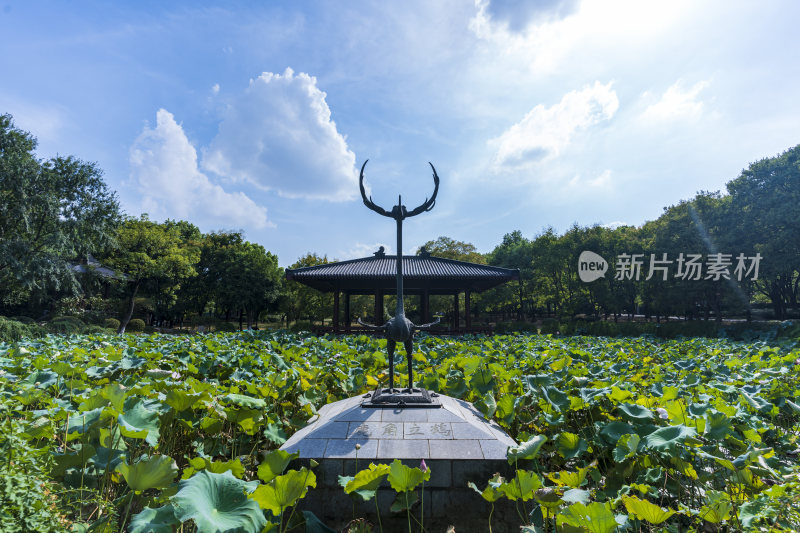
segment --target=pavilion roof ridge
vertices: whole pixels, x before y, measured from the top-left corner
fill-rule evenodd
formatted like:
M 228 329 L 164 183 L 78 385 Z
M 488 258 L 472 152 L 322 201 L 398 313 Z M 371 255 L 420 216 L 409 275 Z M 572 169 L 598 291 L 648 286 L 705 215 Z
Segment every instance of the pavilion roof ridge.
M 418 261 L 428 261 L 461 265 L 467 265 L 497 272 L 519 275 L 519 268 L 513 269 L 492 265 L 471 262 L 435 256 L 430 254 L 426 255 L 407 255 L 403 254 L 403 260 Z M 329 267 L 358 263 L 379 262 L 390 260 L 394 261 L 397 257 L 396 253 L 391 255 L 386 254 L 381 256 L 370 256 L 340 261 L 335 261 L 327 263 L 302 267 L 295 269 L 286 268 L 286 272 L 299 273 L 308 271 L 319 270 Z

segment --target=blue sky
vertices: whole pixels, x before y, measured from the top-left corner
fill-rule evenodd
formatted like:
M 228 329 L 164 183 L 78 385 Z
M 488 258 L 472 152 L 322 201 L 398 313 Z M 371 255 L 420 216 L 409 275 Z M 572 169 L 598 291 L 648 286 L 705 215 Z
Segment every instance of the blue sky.
M 441 234 L 472 243 L 487 253 L 514 229 L 531 238 L 550 225 L 562 232 L 572 224 L 639 224 L 658 217 L 664 208 L 703 190 L 718 190 L 750 163 L 800 143 L 800 42 L 795 25 L 800 13 L 798 2 L 495 1 L 378 2 L 201 2 L 49 2 L 0 0 L 0 110 L 39 138 L 39 157 L 67 154 L 98 163 L 128 214 L 191 220 L 203 230 L 238 229 L 277 255 L 283 267 L 309 251 L 339 259 L 369 255 L 381 245 L 394 251 L 394 222 L 365 209 L 358 194 L 357 171 L 367 158 L 366 180 L 376 202 L 390 209 L 400 193 L 409 208 L 423 202 L 433 188 L 428 160 L 436 166 L 442 181 L 435 209 L 405 222 L 404 253 Z

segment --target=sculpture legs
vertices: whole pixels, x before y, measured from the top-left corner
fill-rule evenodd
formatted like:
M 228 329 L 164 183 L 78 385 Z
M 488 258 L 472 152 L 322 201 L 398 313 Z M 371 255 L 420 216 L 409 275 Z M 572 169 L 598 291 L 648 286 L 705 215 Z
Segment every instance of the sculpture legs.
M 389 363 L 389 392 L 392 393 L 394 392 L 394 363 L 393 357 L 396 345 L 396 341 L 391 339 L 387 339 L 387 347 Z
M 413 391 L 413 374 L 412 363 L 413 343 L 411 339 L 407 339 L 409 340 L 404 341 L 404 344 L 407 356 L 408 370 L 409 379 L 408 382 L 408 387 L 409 391 Z

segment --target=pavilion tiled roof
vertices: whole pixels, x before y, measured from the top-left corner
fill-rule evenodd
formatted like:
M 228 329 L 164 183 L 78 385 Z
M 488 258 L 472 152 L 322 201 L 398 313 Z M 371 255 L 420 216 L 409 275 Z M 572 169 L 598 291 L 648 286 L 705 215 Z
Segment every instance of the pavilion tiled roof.
M 402 256 L 403 266 L 404 289 L 408 292 L 417 292 L 428 289 L 432 294 L 441 293 L 451 293 L 454 289 L 482 291 L 508 281 L 520 279 L 518 270 L 441 258 L 428 255 Z M 286 278 L 308 285 L 322 291 L 349 290 L 354 293 L 363 292 L 370 292 L 376 289 L 391 289 L 395 288 L 396 264 L 396 256 L 389 255 L 377 256 L 286 270 Z

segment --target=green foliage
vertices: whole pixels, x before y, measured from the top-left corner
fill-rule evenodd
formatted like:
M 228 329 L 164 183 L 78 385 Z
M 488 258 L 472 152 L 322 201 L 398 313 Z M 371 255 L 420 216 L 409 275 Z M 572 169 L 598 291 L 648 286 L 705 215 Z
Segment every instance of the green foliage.
M 115 331 L 119 328 L 120 324 L 119 320 L 115 318 L 106 318 L 103 323 L 103 327 L 114 330 Z
M 145 215 L 138 219 L 132 218 L 125 221 L 117 231 L 118 246 L 105 260 L 109 267 L 125 275 L 128 286 L 128 309 L 122 320 L 119 331 L 124 333 L 133 314 L 137 294 L 142 284 L 153 283 L 158 284 L 162 291 L 175 290 L 183 280 L 196 275 L 194 267 L 200 255 L 193 243 L 184 241 L 181 227 L 170 223 L 158 224 L 149 220 Z
M 795 371 L 800 352 L 795 343 L 735 342 L 725 339 L 693 339 L 557 337 L 536 335 L 457 338 L 422 337 L 419 341 L 419 372 L 445 392 L 476 404 L 495 397 L 494 420 L 519 442 L 508 455 L 519 471 L 506 479 L 493 478 L 488 486 L 475 479 L 485 499 L 512 498 L 529 517 L 532 506 L 551 527 L 585 527 L 584 522 L 605 524 L 610 512 L 618 524 L 701 530 L 705 521 L 743 530 L 745 521 L 754 527 L 798 529 L 797 497 L 796 429 L 800 423 L 800 374 Z M 317 479 L 310 470 L 286 470 L 294 456 L 276 451 L 260 456 L 299 429 L 322 405 L 369 391 L 385 371 L 385 359 L 378 357 L 385 341 L 367 336 L 325 337 L 253 331 L 234 334 L 183 336 L 50 336 L 0 345 L 0 395 L 13 407 L 8 416 L 18 425 L 23 447 L 53 458 L 45 471 L 82 503 L 60 500 L 56 508 L 73 522 L 85 523 L 102 511 L 114 530 L 166 531 L 202 511 L 187 507 L 201 492 L 228 491 L 212 476 L 223 476 L 242 490 L 230 522 L 242 528 L 254 526 L 246 495 L 264 519 L 286 528 L 308 520 L 293 509 Z M 371 467 L 344 481 L 345 489 L 359 498 L 377 500 L 371 493 L 382 481 L 400 491 L 396 509 L 414 507 L 427 472 L 399 464 Z M 180 477 L 184 487 L 197 486 L 176 500 L 175 478 Z M 673 513 L 656 525 L 661 516 L 652 505 Z
M 25 323 L 10 319 L 0 316 L 0 342 L 13 342 L 28 338 L 33 338 L 38 337 L 44 334 L 44 330 L 34 323 Z
M 35 291 L 52 290 L 78 291 L 78 282 L 70 262 L 89 253 L 97 253 L 112 244 L 114 231 L 120 216 L 116 195 L 108 190 L 102 179 L 102 171 L 91 163 L 86 163 L 72 157 L 56 157 L 46 161 L 38 160 L 34 154 L 37 142 L 30 134 L 16 128 L 10 115 L 0 115 L 0 304 L 20 303 L 27 300 Z
M 47 448 L 31 447 L 28 442 L 28 429 L 22 421 L 12 417 L 13 413 L 9 410 L 13 404 L 4 398 L 0 398 L 0 479 L 0 531 L 12 533 L 64 533 L 68 531 L 67 522 L 59 498 L 61 490 L 48 476 L 52 459 Z
M 333 302 L 333 296 L 329 293 L 323 293 L 295 281 L 288 281 L 281 299 L 280 307 L 287 316 L 290 323 L 302 318 L 311 320 L 297 323 L 293 329 L 297 331 L 310 331 L 312 320 L 320 320 L 332 316 Z M 330 263 L 326 255 L 321 257 L 315 254 L 309 253 L 299 259 L 288 268 L 295 269 Z
M 427 241 L 418 249 L 417 254 L 419 255 L 423 249 L 433 256 L 449 259 L 480 264 L 486 264 L 486 259 L 484 255 L 478 252 L 476 248 L 473 244 L 455 240 L 445 236 L 440 236 L 435 240 Z
M 143 319 L 135 318 L 129 321 L 125 330 L 136 333 L 140 333 L 144 331 L 146 325 Z
M 66 335 L 83 333 L 86 327 L 84 322 L 77 318 L 69 316 L 65 316 L 63 317 L 57 317 L 45 324 L 45 328 L 48 332 L 58 334 L 66 334 Z
M 246 493 L 252 492 L 259 483 L 255 482 L 248 483 L 234 477 L 230 472 L 219 474 L 210 473 L 204 470 L 196 474 L 187 480 L 182 480 L 179 485 L 179 491 L 170 500 L 174 510 L 175 517 L 182 522 L 192 519 L 199 533 L 215 533 L 219 531 L 250 533 L 259 533 L 267 523 L 257 503 L 248 497 Z

